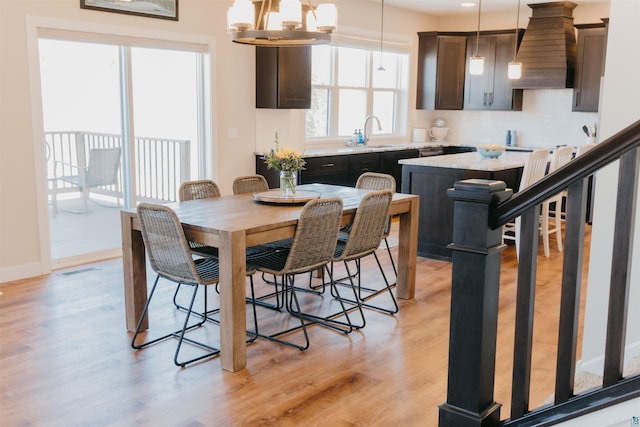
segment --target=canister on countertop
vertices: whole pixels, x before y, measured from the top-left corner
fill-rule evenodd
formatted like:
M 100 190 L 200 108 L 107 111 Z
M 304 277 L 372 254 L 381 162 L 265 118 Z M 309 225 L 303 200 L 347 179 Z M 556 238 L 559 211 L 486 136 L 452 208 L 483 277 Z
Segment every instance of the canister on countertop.
M 507 147 L 511 146 L 511 131 L 509 130 L 507 130 L 506 135 L 506 145 Z
M 426 129 L 424 128 L 413 128 L 413 136 L 412 141 L 418 143 L 422 143 L 426 142 Z
M 515 130 L 511 130 L 510 133 L 510 142 L 511 146 L 517 146 L 517 131 Z

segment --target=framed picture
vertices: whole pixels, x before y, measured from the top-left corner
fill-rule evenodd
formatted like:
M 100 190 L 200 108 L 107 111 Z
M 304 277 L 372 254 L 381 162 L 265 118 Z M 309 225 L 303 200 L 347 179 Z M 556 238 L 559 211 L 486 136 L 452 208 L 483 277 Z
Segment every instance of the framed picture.
M 152 17 L 161 19 L 178 20 L 178 0 L 80 0 L 80 4 L 81 8 L 88 9 L 121 13 L 133 15 Z

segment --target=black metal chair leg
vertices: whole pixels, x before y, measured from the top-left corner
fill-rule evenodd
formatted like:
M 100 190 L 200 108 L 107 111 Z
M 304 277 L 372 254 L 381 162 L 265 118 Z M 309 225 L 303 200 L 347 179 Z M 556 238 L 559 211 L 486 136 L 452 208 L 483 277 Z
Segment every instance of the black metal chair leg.
M 188 329 L 188 324 L 189 320 L 198 290 L 198 286 L 196 285 L 193 292 L 188 310 L 185 318 L 184 325 L 178 337 L 178 343 L 174 357 L 174 363 L 178 366 L 184 367 L 188 364 L 210 357 L 214 356 L 220 353 L 219 349 L 212 347 L 200 342 L 185 337 L 185 334 Z M 181 362 L 178 360 L 181 347 L 184 341 L 185 341 L 210 351 L 209 353 Z M 206 316 L 206 302 L 205 304 L 205 318 Z

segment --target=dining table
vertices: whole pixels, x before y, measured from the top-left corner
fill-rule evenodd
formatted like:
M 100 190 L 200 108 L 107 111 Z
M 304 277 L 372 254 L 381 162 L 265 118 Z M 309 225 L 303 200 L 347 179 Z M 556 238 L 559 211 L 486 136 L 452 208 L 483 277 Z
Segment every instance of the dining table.
M 234 372 L 246 367 L 246 277 L 245 272 L 247 247 L 293 237 L 304 203 L 277 203 L 258 201 L 251 193 L 172 203 L 168 204 L 176 213 L 182 225 L 187 240 L 219 248 L 220 284 L 220 348 L 221 365 L 224 370 Z M 135 208 L 121 210 L 121 219 L 126 327 L 128 331 L 134 331 L 147 299 L 147 273 L 145 249 L 140 225 Z M 412 299 L 415 292 L 419 196 L 394 192 L 390 208 L 390 215 L 399 219 L 396 297 L 402 299 Z M 351 223 L 362 197 L 370 191 L 351 187 L 321 184 L 304 184 L 296 187 L 304 194 L 317 194 L 320 198 L 339 197 L 343 202 L 342 226 Z M 150 312 L 142 323 L 143 330 L 148 329 Z

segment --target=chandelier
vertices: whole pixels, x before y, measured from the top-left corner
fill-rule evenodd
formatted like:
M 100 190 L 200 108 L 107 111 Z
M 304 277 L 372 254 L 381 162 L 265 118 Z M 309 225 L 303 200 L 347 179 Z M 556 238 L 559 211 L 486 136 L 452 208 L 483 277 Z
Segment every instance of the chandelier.
M 227 27 L 233 42 L 252 45 L 280 47 L 303 46 L 330 43 L 330 34 L 336 29 L 337 21 L 337 7 L 333 4 L 320 4 L 316 7 L 308 0 L 306 5 L 302 5 L 300 0 L 234 0 L 233 6 L 229 8 L 227 18 Z

